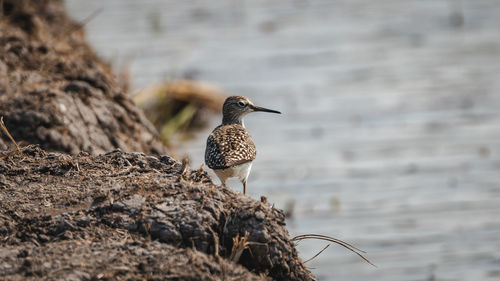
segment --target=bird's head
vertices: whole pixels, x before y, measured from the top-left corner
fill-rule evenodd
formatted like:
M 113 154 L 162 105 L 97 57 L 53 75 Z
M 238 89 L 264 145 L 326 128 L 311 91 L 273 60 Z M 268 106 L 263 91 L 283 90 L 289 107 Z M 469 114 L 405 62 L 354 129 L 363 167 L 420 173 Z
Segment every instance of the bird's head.
M 223 105 L 223 124 L 228 124 L 237 123 L 242 124 L 242 118 L 249 113 L 260 111 L 263 112 L 267 112 L 281 114 L 281 112 L 261 107 L 254 105 L 252 101 L 245 97 L 241 96 L 229 96 L 225 101 Z

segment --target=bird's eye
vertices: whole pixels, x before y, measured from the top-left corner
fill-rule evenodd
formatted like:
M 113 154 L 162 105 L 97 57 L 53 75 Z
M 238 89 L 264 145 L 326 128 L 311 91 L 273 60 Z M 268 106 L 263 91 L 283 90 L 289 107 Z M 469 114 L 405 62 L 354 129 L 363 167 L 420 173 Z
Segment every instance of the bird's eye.
M 246 103 L 242 101 L 239 101 L 238 104 L 238 106 L 242 107 L 246 106 Z

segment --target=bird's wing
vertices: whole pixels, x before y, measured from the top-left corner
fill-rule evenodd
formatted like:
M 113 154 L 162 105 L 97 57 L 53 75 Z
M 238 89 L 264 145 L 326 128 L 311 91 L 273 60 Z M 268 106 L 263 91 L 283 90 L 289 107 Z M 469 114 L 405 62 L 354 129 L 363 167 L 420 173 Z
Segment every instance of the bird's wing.
M 256 158 L 256 149 L 251 137 L 245 129 L 245 128 L 240 125 L 227 125 L 218 127 L 208 136 L 207 143 L 205 154 L 205 161 L 208 166 L 213 169 L 223 169 L 252 161 Z

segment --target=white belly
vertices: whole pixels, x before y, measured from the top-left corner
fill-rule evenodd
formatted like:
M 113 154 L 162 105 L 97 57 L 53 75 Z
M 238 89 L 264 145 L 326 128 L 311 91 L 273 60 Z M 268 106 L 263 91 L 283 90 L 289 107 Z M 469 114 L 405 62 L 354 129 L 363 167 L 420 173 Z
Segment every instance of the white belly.
M 252 166 L 252 161 L 236 166 L 224 169 L 215 169 L 214 171 L 223 183 L 229 178 L 238 177 L 241 182 L 246 182 L 246 181 L 248 177 Z

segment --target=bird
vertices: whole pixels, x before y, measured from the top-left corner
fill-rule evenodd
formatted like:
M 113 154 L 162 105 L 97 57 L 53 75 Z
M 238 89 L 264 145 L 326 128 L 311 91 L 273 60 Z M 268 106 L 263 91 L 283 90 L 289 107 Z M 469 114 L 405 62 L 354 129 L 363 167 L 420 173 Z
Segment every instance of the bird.
M 252 101 L 246 97 L 242 96 L 229 96 L 224 102 L 222 109 L 222 123 L 211 132 L 207 139 L 205 154 L 205 162 L 207 166 L 213 170 L 220 180 L 223 187 L 226 187 L 226 180 L 237 176 L 243 186 L 243 193 L 245 196 L 248 176 L 252 167 L 252 161 L 256 159 L 257 151 L 251 136 L 246 129 L 244 125 L 243 117 L 252 112 L 265 112 L 281 114 L 281 112 L 254 105 Z

